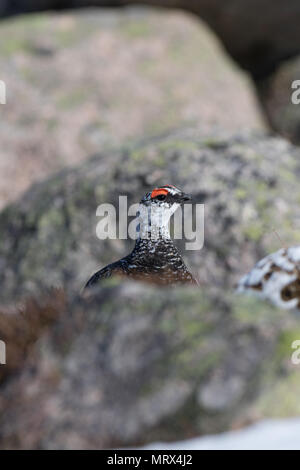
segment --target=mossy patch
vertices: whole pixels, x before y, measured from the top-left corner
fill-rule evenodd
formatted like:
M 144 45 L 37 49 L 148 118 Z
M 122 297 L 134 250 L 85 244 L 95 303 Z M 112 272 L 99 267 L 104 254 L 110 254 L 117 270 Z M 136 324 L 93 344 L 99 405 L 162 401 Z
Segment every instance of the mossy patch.
M 80 88 L 74 89 L 73 89 L 67 92 L 59 98 L 57 100 L 57 105 L 59 109 L 65 110 L 74 108 L 82 104 L 83 103 L 87 100 L 90 92 L 83 87 Z
M 148 37 L 152 32 L 151 24 L 141 19 L 140 21 L 127 21 L 122 23 L 120 29 L 122 34 L 128 38 L 132 38 L 132 39 Z

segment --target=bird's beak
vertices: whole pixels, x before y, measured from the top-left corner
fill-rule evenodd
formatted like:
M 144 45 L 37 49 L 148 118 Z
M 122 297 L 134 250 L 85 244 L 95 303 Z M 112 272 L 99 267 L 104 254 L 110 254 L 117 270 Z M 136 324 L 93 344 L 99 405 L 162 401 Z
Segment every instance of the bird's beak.
M 181 201 L 183 202 L 190 201 L 192 198 L 193 197 L 189 194 L 183 193 L 180 197 Z

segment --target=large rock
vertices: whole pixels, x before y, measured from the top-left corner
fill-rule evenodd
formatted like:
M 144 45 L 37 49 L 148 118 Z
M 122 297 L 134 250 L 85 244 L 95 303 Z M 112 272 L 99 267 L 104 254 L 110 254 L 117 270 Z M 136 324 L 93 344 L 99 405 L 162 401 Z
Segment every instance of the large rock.
M 298 58 L 300 51 L 300 34 L 298 24 L 300 5 L 297 0 L 290 0 L 284 3 L 280 0 L 229 0 L 225 2 L 218 0 L 183 1 L 179 0 L 146 0 L 145 3 L 173 8 L 181 8 L 194 13 L 208 24 L 221 40 L 226 49 L 242 68 L 248 71 L 254 79 L 263 109 L 271 127 L 277 132 L 299 144 L 299 110 L 290 103 L 292 81 L 298 78 Z M 188 56 L 192 57 L 192 63 L 184 64 L 184 72 L 188 70 L 189 81 L 193 76 L 199 83 L 203 84 L 202 70 L 206 70 L 212 86 L 201 95 L 201 105 L 185 106 L 185 118 L 189 113 L 192 118 L 196 108 L 209 114 L 213 108 L 211 100 L 220 100 L 220 90 L 223 96 L 217 105 L 219 110 L 216 122 L 223 119 L 222 116 L 238 117 L 243 115 L 241 125 L 246 118 L 252 128 L 253 109 L 250 105 L 250 116 L 237 94 L 235 98 L 227 92 L 231 90 L 221 70 L 214 69 L 209 49 L 203 55 L 203 45 L 196 42 L 196 35 L 191 43 L 187 43 L 185 34 L 181 34 L 173 44 L 176 50 L 176 55 Z M 48 0 L 27 2 L 17 1 L 12 3 L 1 0 L 0 5 L 0 15 L 5 16 L 18 13 L 60 8 L 73 8 L 89 6 L 122 6 L 139 3 L 135 0 L 100 0 L 91 2 L 87 0 L 69 2 Z M 20 49 L 32 49 L 32 34 L 36 36 L 33 46 L 35 52 L 45 57 L 50 55 L 53 48 L 47 37 L 47 30 L 42 28 L 39 35 L 36 29 L 31 30 L 31 35 L 22 38 L 22 34 L 15 40 L 3 41 L 5 51 Z M 170 52 L 161 49 L 157 57 L 160 62 L 160 66 L 169 72 L 167 89 L 171 88 L 171 78 L 173 75 L 178 84 L 186 83 L 187 75 L 182 79 L 173 74 L 174 70 L 170 66 Z M 98 126 L 94 121 L 84 132 L 83 140 L 90 141 L 99 137 Z M 138 24 L 139 20 L 129 27 L 133 36 L 145 34 L 145 24 Z M 169 114 L 164 112 L 164 121 L 176 120 L 178 113 L 178 104 L 169 107 Z M 85 93 L 75 88 L 65 101 L 80 101 Z M 162 22 L 154 34 L 163 38 L 166 25 Z M 68 43 L 70 30 L 65 32 L 64 25 L 58 35 Z M 177 95 L 187 104 L 183 91 L 174 88 L 173 102 Z M 46 119 L 50 119 L 49 126 L 56 126 L 56 117 L 46 112 Z M 200 91 L 189 82 L 186 87 L 193 92 L 193 100 Z M 24 77 L 33 78 L 35 91 L 36 80 L 25 66 Z M 101 129 L 101 141 L 105 140 L 107 136 L 105 129 Z M 123 60 L 114 52 L 116 59 L 122 68 Z M 93 67 L 93 74 L 102 69 L 98 62 L 97 67 Z M 209 107 L 205 107 L 205 93 L 209 98 Z M 106 22 L 107 14 L 102 9 L 100 14 Z M 153 52 L 152 41 L 148 40 L 148 48 Z M 6 25 L 1 28 L 7 38 Z M 222 100 L 228 95 L 229 105 Z M 82 125 L 77 115 L 76 126 Z M 162 115 L 161 110 L 156 106 L 158 116 Z M 132 45 L 126 41 L 126 51 Z M 152 114 L 152 123 L 155 119 L 155 110 Z M 131 63 L 127 69 L 135 70 Z M 136 122 L 143 123 L 136 115 Z M 129 83 L 135 83 L 132 75 Z M 132 124 L 135 119 L 125 120 Z M 216 117 L 214 111 L 209 119 Z M 39 131 L 44 133 L 48 130 L 44 128 Z M 138 88 L 133 84 L 133 89 L 137 92 Z M 141 71 L 139 67 L 137 71 L 140 77 Z M 234 118 L 232 125 L 237 126 Z M 76 31 L 82 31 L 80 25 Z M 225 113 L 229 107 L 231 113 Z M 238 109 L 243 110 L 238 116 Z M 85 37 L 86 31 L 80 37 Z M 88 74 L 91 69 L 87 67 Z
M 231 293 L 216 300 L 214 286 L 208 289 L 182 288 L 177 290 L 152 288 L 136 283 L 112 283 L 99 288 L 88 301 L 74 299 L 64 305 L 59 297 L 57 319 L 40 337 L 11 377 L 1 386 L 0 413 L 0 448 L 52 449 L 97 448 L 143 444 L 155 440 L 175 440 L 240 426 L 255 419 L 268 416 L 282 416 L 299 412 L 299 370 L 290 364 L 291 343 L 300 333 L 296 320 L 259 302 L 238 299 Z M 8 346 L 7 361 L 15 356 L 20 333 L 20 326 L 14 336 L 10 331 L 5 338 Z M 52 295 L 47 312 L 47 299 L 40 302 L 41 322 L 52 311 L 55 303 Z M 24 318 L 32 318 L 31 309 L 38 311 L 38 307 L 31 305 L 24 314 Z M 12 317 L 12 311 L 6 321 L 6 330 Z M 21 333 L 26 336 L 26 327 Z
M 2 374 L 0 434 L 2 448 L 92 448 L 141 444 L 153 440 L 181 439 L 201 433 L 215 432 L 237 426 L 261 417 L 299 414 L 299 371 L 291 362 L 292 342 L 300 338 L 298 319 L 258 300 L 237 297 L 233 290 L 235 281 L 262 256 L 281 245 L 272 230 L 276 229 L 285 244 L 297 243 L 299 236 L 299 150 L 282 139 L 259 135 L 220 136 L 204 139 L 196 130 L 186 129 L 170 135 L 125 146 L 97 156 L 73 169 L 68 169 L 33 187 L 16 203 L 6 208 L 0 215 L 0 273 L 1 293 L 0 338 L 7 342 L 9 368 Z M 205 202 L 205 245 L 201 251 L 185 251 L 185 259 L 201 282 L 201 288 L 159 289 L 141 284 L 113 281 L 96 289 L 89 299 L 78 299 L 78 292 L 92 271 L 128 252 L 134 242 L 129 240 L 97 240 L 95 229 L 98 220 L 95 214 L 97 205 L 106 202 L 117 204 L 119 194 L 128 194 L 129 203 L 138 201 L 145 191 L 158 184 L 167 182 L 176 184 L 194 195 L 194 202 Z M 30 294 L 40 299 L 36 303 L 27 303 L 21 322 L 16 321 L 14 303 Z M 66 288 L 66 301 L 51 299 L 49 308 L 44 291 L 53 285 Z M 184 241 L 180 241 L 180 249 L 184 251 Z
M 187 123 L 193 123 L 207 132 L 216 126 L 232 131 L 240 126 L 254 129 L 263 128 L 263 123 L 255 102 L 249 81 L 226 56 L 211 32 L 194 18 L 178 12 L 159 12 L 155 10 L 99 10 L 90 12 L 34 15 L 11 20 L 0 24 L 0 79 L 7 83 L 7 105 L 1 105 L 0 140 L 0 207 L 21 195 L 31 184 L 68 165 L 77 164 L 89 155 L 99 152 L 113 144 L 118 145 L 125 139 L 162 134 Z
M 144 0 L 140 2 L 136 0 L 59 0 L 33 0 L 29 2 L 18 0 L 11 2 L 0 0 L 0 15 L 5 16 L 20 13 L 52 9 L 73 8 L 93 6 L 121 6 L 140 3 L 175 8 L 181 8 L 194 13 L 205 20 L 219 36 L 230 53 L 243 67 L 250 71 L 253 76 L 258 77 L 266 76 L 277 67 L 282 60 L 293 56 L 300 52 L 300 34 L 298 24 L 300 12 L 300 3 L 296 0 L 287 0 L 283 4 L 282 0 L 229 0 L 225 2 L 220 0 Z
M 205 203 L 205 241 L 203 250 L 185 252 L 187 261 L 202 283 L 215 285 L 215 290 L 231 288 L 240 275 L 249 270 L 257 259 L 279 247 L 280 243 L 273 231 L 277 230 L 285 244 L 296 243 L 299 239 L 299 150 L 282 139 L 256 135 L 203 138 L 196 130 L 188 129 L 159 138 L 144 141 L 108 151 L 91 159 L 77 168 L 68 169 L 33 187 L 18 202 L 7 207 L 0 215 L 0 265 L 1 301 L 9 303 L 25 295 L 34 294 L 42 288 L 62 285 L 69 290 L 78 292 L 93 271 L 129 252 L 134 242 L 130 240 L 99 240 L 96 235 L 96 226 L 100 219 L 96 214 L 97 206 L 102 203 L 113 203 L 118 210 L 119 195 L 128 195 L 128 205 L 139 201 L 143 194 L 158 184 L 173 183 L 193 194 L 195 203 Z M 177 242 L 184 252 L 185 245 L 184 240 Z
M 293 88 L 292 86 L 296 80 L 299 80 L 300 74 L 300 55 L 285 62 L 272 74 L 267 78 L 257 81 L 256 86 L 262 104 L 272 128 L 277 132 L 294 143 L 300 145 L 300 119 L 299 88 L 298 84 Z M 296 103 L 293 98 L 293 94 L 296 99 Z

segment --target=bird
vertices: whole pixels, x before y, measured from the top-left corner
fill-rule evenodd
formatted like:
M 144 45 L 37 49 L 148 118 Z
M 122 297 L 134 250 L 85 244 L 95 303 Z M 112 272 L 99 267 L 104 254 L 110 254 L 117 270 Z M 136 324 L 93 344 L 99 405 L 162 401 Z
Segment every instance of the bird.
M 259 261 L 250 272 L 242 277 L 236 286 L 238 293 L 252 293 L 263 299 L 267 299 L 272 303 L 282 309 L 300 310 L 300 246 L 294 246 L 287 248 L 282 248 L 275 252 L 268 255 Z
M 123 276 L 164 286 L 178 284 L 185 284 L 198 285 L 197 281 L 188 269 L 183 260 L 170 235 L 169 228 L 169 221 L 172 214 L 184 203 L 191 200 L 191 196 L 185 193 L 175 186 L 167 184 L 159 187 L 154 188 L 151 192 L 147 192 L 141 200 L 138 209 L 138 213 L 137 238 L 132 252 L 121 259 L 106 266 L 95 273 L 88 281 L 85 286 L 84 290 L 91 288 L 103 280 L 115 275 Z

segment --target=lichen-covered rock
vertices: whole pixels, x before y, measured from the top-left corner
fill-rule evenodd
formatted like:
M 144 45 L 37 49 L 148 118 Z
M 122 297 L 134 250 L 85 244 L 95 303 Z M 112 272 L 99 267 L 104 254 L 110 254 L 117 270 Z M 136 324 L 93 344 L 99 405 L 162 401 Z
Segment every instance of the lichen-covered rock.
M 4 448 L 91 448 L 130 445 L 157 440 L 177 439 L 227 429 L 261 417 L 299 414 L 299 372 L 291 362 L 292 342 L 300 338 L 298 319 L 256 299 L 240 298 L 234 293 L 234 282 L 263 255 L 274 250 L 280 243 L 273 230 L 277 231 L 286 244 L 297 243 L 299 236 L 299 150 L 282 139 L 261 135 L 217 136 L 205 139 L 196 129 L 185 129 L 154 139 L 147 139 L 98 155 L 76 168 L 68 169 L 33 187 L 15 204 L 8 206 L 0 215 L 0 261 L 1 305 L 8 325 L 5 329 L 8 352 L 14 359 L 1 387 L 0 445 Z M 194 202 L 205 203 L 205 245 L 200 251 L 184 251 L 184 240 L 178 242 L 188 264 L 200 280 L 201 288 L 162 289 L 114 280 L 96 288 L 89 299 L 78 299 L 78 292 L 93 271 L 128 252 L 135 242 L 128 240 L 98 240 L 96 236 L 96 206 L 107 201 L 117 205 L 119 195 L 128 195 L 129 203 L 136 202 L 149 188 L 162 183 L 173 183 L 194 195 Z M 42 299 L 41 317 L 47 316 L 40 326 L 38 308 L 28 315 L 28 326 L 24 329 L 24 320 L 20 325 L 23 335 L 30 335 L 19 344 L 9 322 L 15 303 L 30 294 Z M 67 300 L 47 308 L 44 291 L 52 286 L 65 287 Z
M 63 304 L 59 299 L 57 320 L 39 339 L 15 374 L 2 385 L 0 405 L 0 448 L 86 449 L 143 444 L 155 440 L 174 440 L 236 427 L 263 416 L 285 415 L 299 412 L 299 372 L 290 368 L 291 342 L 300 332 L 294 318 L 251 299 L 239 299 L 230 294 L 216 301 L 213 289 L 180 288 L 176 290 L 149 287 L 140 283 L 112 281 L 97 289 L 88 300 L 74 299 Z M 12 336 L 8 344 L 8 361 L 14 346 Z M 45 316 L 47 302 L 44 298 L 41 316 Z M 285 393 L 288 388 L 289 404 L 285 407 Z M 55 303 L 50 299 L 50 312 Z
M 196 19 L 181 12 L 164 12 L 153 9 L 83 10 L 79 13 L 43 14 L 21 17 L 0 23 L 0 79 L 7 83 L 7 104 L 1 107 L 0 146 L 0 208 L 23 193 L 31 184 L 68 165 L 74 165 L 113 144 L 118 146 L 124 139 L 139 138 L 164 133 L 185 123 L 192 123 L 207 131 L 215 125 L 231 131 L 240 126 L 262 130 L 263 124 L 253 93 L 250 81 L 228 58 L 211 32 Z
M 280 134 L 294 143 L 300 145 L 300 116 L 299 91 L 299 86 L 292 87 L 293 83 L 300 78 L 300 57 L 298 56 L 284 62 L 277 68 L 275 72 L 268 77 L 256 83 L 259 96 L 269 121 L 273 129 Z M 292 98 L 295 94 L 296 102 Z
M 185 257 L 192 270 L 204 285 L 212 285 L 216 290 L 216 298 L 220 289 L 232 289 L 235 282 L 264 255 L 280 247 L 280 242 L 273 231 L 277 231 L 286 244 L 296 244 L 299 240 L 299 150 L 281 139 L 255 135 L 203 138 L 196 130 L 188 129 L 159 138 L 152 139 L 104 152 L 76 168 L 66 170 L 33 187 L 15 204 L 8 206 L 0 215 L 0 264 L 1 302 L 8 303 L 28 294 L 33 294 L 46 287 L 61 286 L 78 292 L 92 273 L 98 268 L 126 254 L 133 246 L 133 240 L 99 240 L 96 235 L 96 227 L 99 219 L 96 215 L 97 205 L 104 203 L 112 203 L 118 208 L 118 195 L 128 195 L 128 205 L 140 200 L 144 193 L 157 184 L 175 184 L 192 194 L 196 203 L 205 203 L 205 238 L 203 250 L 185 251 Z M 177 242 L 184 253 L 185 239 Z
M 227 2 L 220 0 L 145 0 L 141 3 L 173 8 L 181 8 L 192 12 L 205 20 L 220 37 L 227 49 L 238 62 L 256 76 L 266 75 L 275 68 L 283 60 L 296 54 L 300 49 L 300 41 L 298 23 L 300 8 L 298 0 L 289 0 L 286 6 L 281 0 L 227 0 Z M 11 2 L 0 0 L 0 17 L 19 13 L 52 9 L 73 8 L 95 6 L 121 6 L 139 3 L 139 0 L 83 0 L 79 2 L 75 0 L 34 0 L 26 3 L 22 0 Z

